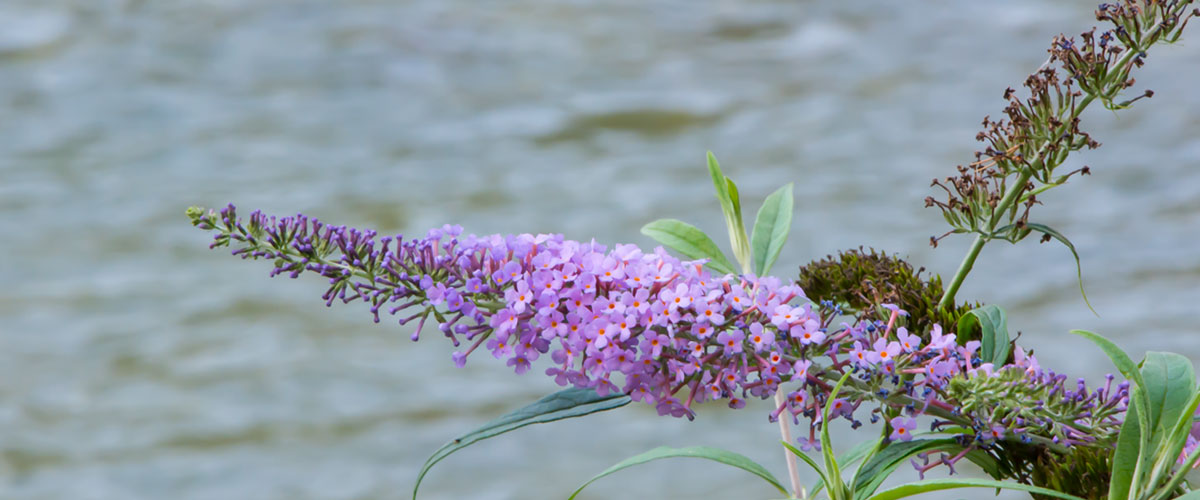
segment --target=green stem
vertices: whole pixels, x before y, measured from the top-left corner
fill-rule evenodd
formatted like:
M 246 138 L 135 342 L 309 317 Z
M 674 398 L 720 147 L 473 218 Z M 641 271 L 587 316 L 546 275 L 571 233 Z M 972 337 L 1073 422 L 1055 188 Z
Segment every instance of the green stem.
M 986 238 L 981 234 L 976 237 L 967 253 L 938 305 L 938 310 L 945 311 L 949 305 L 953 305 L 955 295 L 965 279 L 966 275 L 970 272 L 978 255 L 986 243 Z
M 951 281 L 949 286 L 938 304 L 938 309 L 944 311 L 954 304 L 954 298 L 966 277 L 972 269 L 976 259 L 996 228 L 1001 219 L 1021 196 L 1034 171 L 1044 164 L 1044 154 L 1051 141 L 1046 141 L 1039 149 L 1030 163 L 1029 167 L 1022 170 L 1014 183 L 1009 186 L 1004 196 L 993 210 L 984 232 L 978 234 Z M 1062 125 L 1064 130 L 1096 97 L 1089 94 L 1082 99 Z M 1056 130 L 1056 134 L 1061 134 L 1061 130 Z
M 954 303 L 955 295 L 971 270 L 978 255 L 994 231 L 1002 216 L 1020 199 L 1025 199 L 1021 195 L 1033 172 L 1046 164 L 1045 151 L 1052 141 L 1046 141 L 1038 150 L 1027 169 L 1022 170 L 1016 183 L 1011 185 L 1005 195 L 993 211 L 985 232 L 978 234 L 951 281 L 947 290 L 938 304 L 938 309 L 944 311 Z M 1116 72 L 1111 75 L 1107 83 L 1111 84 L 1115 81 L 1123 82 L 1128 75 L 1129 63 L 1136 54 L 1143 52 L 1157 40 L 1161 25 L 1157 25 L 1138 41 L 1138 50 L 1128 50 L 1114 66 Z M 1069 116 L 1055 132 L 1054 137 L 1066 130 L 1090 103 L 1099 96 L 1095 93 L 1088 93 L 1072 110 Z M 1039 193 L 1058 184 L 1052 184 L 1035 191 Z M 1116 86 L 1116 90 L 1120 90 L 1124 86 Z

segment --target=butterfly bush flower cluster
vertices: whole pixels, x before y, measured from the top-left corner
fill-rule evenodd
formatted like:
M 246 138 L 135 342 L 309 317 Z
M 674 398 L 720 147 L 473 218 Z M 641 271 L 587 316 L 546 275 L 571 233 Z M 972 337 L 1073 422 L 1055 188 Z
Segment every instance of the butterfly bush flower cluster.
M 451 356 L 459 367 L 481 348 L 522 374 L 544 355 L 552 360 L 547 372 L 560 384 L 592 388 L 603 394 L 618 391 L 657 407 L 661 414 L 693 417 L 692 404 L 723 399 L 732 407 L 745 406 L 745 394 L 767 397 L 807 359 L 826 348 L 822 320 L 809 305 L 793 305 L 804 297 L 800 289 L 773 278 L 713 276 L 698 262 L 682 262 L 659 248 L 649 254 L 632 245 L 618 245 L 609 252 L 603 245 L 566 240 L 560 235 L 464 236 L 457 225 L 432 230 L 423 238 L 377 237 L 375 232 L 328 225 L 301 215 L 277 219 L 255 211 L 243 225 L 232 205 L 217 213 L 195 210 L 189 213 L 200 228 L 218 230 L 212 246 L 239 244 L 233 253 L 244 258 L 268 258 L 277 261 L 271 275 L 315 273 L 329 279 L 326 303 L 364 301 L 378 322 L 381 312 L 398 316 L 401 324 L 417 321 L 415 341 L 431 322 L 459 349 Z
M 1064 376 L 1041 370 L 1036 359 L 1017 348 L 1014 364 L 998 367 L 980 361 L 978 340 L 961 345 L 938 325 L 920 334 L 895 326 L 904 310 L 884 304 L 878 318 L 831 325 L 842 312 L 833 302 L 810 303 L 800 288 L 769 277 L 713 275 L 698 261 L 680 261 L 659 248 L 647 254 L 634 245 L 617 245 L 611 250 L 594 242 L 575 242 L 558 235 L 464 235 L 456 225 L 432 230 L 423 238 L 379 237 L 375 232 L 330 225 L 302 215 L 278 218 L 255 211 L 243 222 L 232 204 L 219 212 L 188 209 L 193 225 L 215 232 L 212 247 L 234 246 L 233 254 L 248 259 L 274 259 L 273 275 L 317 274 L 328 280 L 325 303 L 362 301 L 378 323 L 382 314 L 395 316 L 401 324 L 416 323 L 413 341 L 432 328 L 454 343 L 453 362 L 460 367 L 482 350 L 522 374 L 543 357 L 550 358 L 546 372 L 561 385 L 590 388 L 602 394 L 619 392 L 657 408 L 659 414 L 693 418 L 696 403 L 721 400 L 738 409 L 751 397 L 766 399 L 783 390 L 787 396 L 769 417 L 807 421 L 809 432 L 799 440 L 806 450 L 819 446 L 816 436 L 826 406 L 830 419 L 844 419 L 857 429 L 864 419 L 888 422 L 891 440 L 912 440 L 918 415 L 934 416 L 933 427 L 954 426 L 962 452 L 917 466 L 922 472 L 940 463 L 951 466 L 973 449 L 987 449 L 1004 440 L 1056 447 L 1112 441 L 1128 398 L 1127 383 L 1090 392 L 1082 385 L 1067 387 Z M 832 386 L 847 373 L 852 374 L 837 397 L 830 398 Z

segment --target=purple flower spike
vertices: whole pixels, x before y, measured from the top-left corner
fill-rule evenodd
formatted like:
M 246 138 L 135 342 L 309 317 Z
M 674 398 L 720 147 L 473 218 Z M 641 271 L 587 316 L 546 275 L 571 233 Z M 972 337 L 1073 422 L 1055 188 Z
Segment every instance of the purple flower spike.
M 790 396 L 770 416 L 809 420 L 809 437 L 800 444 L 812 450 L 825 405 L 831 419 L 845 417 L 856 428 L 864 424 L 852 417 L 864 401 L 879 404 L 869 412 L 871 422 L 902 409 L 909 416 L 890 419 L 892 440 L 909 441 L 921 413 L 970 431 L 963 435 L 986 449 L 997 441 L 1094 446 L 1110 446 L 1129 400 L 1127 381 L 1089 393 L 1079 384 L 1063 388 L 1066 377 L 1041 370 L 1036 359 L 1017 347 L 1012 366 L 992 366 L 977 359 L 978 341 L 959 347 L 954 336 L 935 324 L 929 332 L 912 332 L 892 324 L 903 311 L 891 305 L 887 317 L 860 317 L 831 329 L 835 316 L 827 307 L 813 307 L 800 289 L 770 277 L 710 275 L 701 262 L 680 261 L 659 247 L 649 253 L 631 245 L 617 245 L 611 250 L 595 243 L 566 240 L 560 235 L 462 235 L 461 228 L 451 226 L 432 231 L 424 238 L 376 237 L 375 232 L 325 224 L 303 216 L 278 218 L 255 212 L 244 221 L 231 205 L 219 213 L 188 210 L 195 226 L 215 232 L 213 246 L 237 246 L 233 253 L 245 259 L 269 259 L 275 264 L 270 276 L 316 274 L 328 285 L 322 301 L 362 302 L 373 318 L 390 313 L 403 325 L 417 319 L 417 333 L 430 320 L 457 349 L 450 359 L 461 368 L 478 348 L 520 373 L 529 372 L 536 361 L 552 365 L 543 371 L 560 385 L 624 394 L 657 408 L 659 414 L 693 418 L 696 404 L 723 399 L 733 408 L 742 408 L 750 397 L 769 399 L 780 391 Z M 851 373 L 837 398 L 829 398 L 833 383 Z M 1001 394 L 1016 394 L 1005 400 L 986 399 Z

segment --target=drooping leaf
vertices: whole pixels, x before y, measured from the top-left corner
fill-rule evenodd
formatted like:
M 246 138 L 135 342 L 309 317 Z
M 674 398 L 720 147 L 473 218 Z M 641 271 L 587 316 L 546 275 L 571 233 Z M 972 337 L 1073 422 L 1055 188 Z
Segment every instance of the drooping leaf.
M 905 484 L 879 493 L 871 497 L 870 500 L 895 500 L 909 497 L 932 491 L 972 487 L 1017 490 L 1070 500 L 1086 500 L 1076 496 L 1044 488 L 1012 482 L 981 479 L 931 479 L 918 482 Z
M 544 423 L 581 416 L 617 408 L 627 404 L 632 400 L 629 396 L 622 394 L 610 394 L 602 397 L 592 389 L 578 388 L 569 388 L 546 396 L 529 405 L 489 422 L 478 428 L 451 441 L 434 452 L 421 468 L 412 494 L 415 500 L 422 480 L 433 466 L 451 454 L 479 441 L 493 437 L 532 424 Z
M 767 197 L 757 215 L 751 238 L 753 269 L 756 275 L 763 276 L 767 274 L 781 252 L 789 234 L 792 219 L 794 202 L 793 197 L 793 186 L 790 182 Z
M 747 471 L 765 480 L 782 493 L 787 495 L 788 491 L 766 468 L 741 454 L 717 448 L 701 446 L 680 448 L 659 447 L 629 458 L 618 463 L 593 477 L 583 484 L 567 500 L 572 500 L 585 488 L 593 482 L 606 476 L 624 469 L 659 459 L 676 457 L 699 458 L 715 461 Z
M 715 271 L 722 274 L 737 274 L 732 265 L 711 239 L 696 227 L 681 221 L 673 219 L 661 219 L 652 222 L 642 227 L 641 232 L 662 244 L 692 259 L 710 259 L 706 266 Z
M 1077 269 L 1077 279 L 1080 291 L 1085 303 L 1093 313 L 1098 315 L 1087 298 L 1082 279 L 1082 269 L 1079 255 L 1073 243 L 1062 234 L 1056 230 L 1046 225 L 1037 223 L 1028 223 L 1026 224 L 1029 229 L 1041 232 L 1063 243 L 1072 253 L 1076 263 Z
M 956 452 L 962 449 L 953 438 L 942 438 L 938 439 L 916 439 L 909 441 L 897 441 L 889 443 L 862 465 L 855 476 L 852 489 L 854 493 L 855 500 L 862 500 L 873 494 L 887 477 L 898 467 L 917 454 L 938 451 L 954 450 Z
M 991 362 L 997 367 L 1004 365 L 1007 361 L 1011 348 L 1010 338 L 1007 331 L 1006 313 L 996 305 L 986 305 L 970 311 L 959 319 L 957 330 L 968 338 L 974 336 L 969 333 L 977 329 L 980 331 L 981 347 L 980 355 L 983 362 Z

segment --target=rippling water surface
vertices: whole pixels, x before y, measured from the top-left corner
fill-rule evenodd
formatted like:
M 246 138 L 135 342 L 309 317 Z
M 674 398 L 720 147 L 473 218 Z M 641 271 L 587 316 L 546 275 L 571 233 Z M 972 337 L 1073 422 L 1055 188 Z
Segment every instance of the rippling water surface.
M 1002 91 L 1042 63 L 1050 36 L 1090 28 L 1092 3 L 1028 0 L 1012 2 L 576 1 L 83 1 L 7 0 L 0 8 L 0 391 L 0 495 L 16 499 L 378 499 L 406 496 L 423 458 L 451 436 L 555 389 L 546 376 L 517 376 L 482 358 L 461 371 L 451 366 L 448 347 L 435 341 L 412 344 L 406 328 L 372 323 L 359 307 L 320 308 L 321 280 L 270 281 L 265 268 L 204 249 L 208 238 L 185 223 L 184 207 L 230 203 L 281 213 L 303 211 L 330 221 L 406 233 L 453 221 L 473 232 L 561 232 L 572 238 L 651 245 L 637 229 L 652 218 L 675 217 L 723 230 L 703 167 L 703 151 L 713 149 L 750 201 L 795 181 L 798 207 L 790 247 L 775 268 L 785 276 L 810 259 L 860 244 L 885 249 L 948 276 L 969 242 L 952 238 L 935 251 L 926 242 L 945 225 L 936 211 L 921 208 L 930 180 L 971 159 L 978 122 L 1000 112 Z M 1084 123 L 1106 146 L 1077 158 L 1095 171 L 1053 194 L 1034 216 L 1070 235 L 1080 250 L 1094 317 L 1079 298 L 1070 252 L 1057 245 L 990 246 L 960 296 L 1002 305 L 1046 366 L 1097 379 L 1110 369 L 1099 351 L 1066 331 L 1082 327 L 1110 335 L 1130 351 L 1175 350 L 1200 358 L 1200 338 L 1193 315 L 1200 300 L 1200 134 L 1200 28 L 1192 28 L 1180 46 L 1156 48 L 1136 81 L 1157 96 L 1117 115 L 1093 108 Z M 430 474 L 423 498 L 557 498 L 614 461 L 656 445 L 708 444 L 747 453 L 783 475 L 775 433 L 761 404 L 739 412 L 705 407 L 696 423 L 664 419 L 637 405 L 607 415 L 524 430 L 455 455 Z M 772 494 L 741 473 L 694 461 L 655 463 L 594 484 L 588 498 L 763 498 Z

